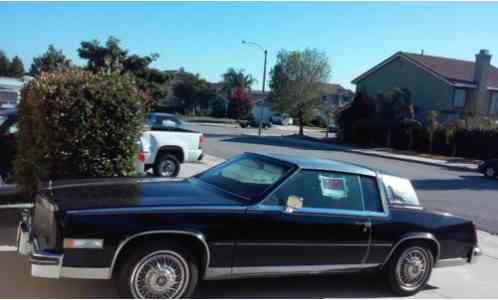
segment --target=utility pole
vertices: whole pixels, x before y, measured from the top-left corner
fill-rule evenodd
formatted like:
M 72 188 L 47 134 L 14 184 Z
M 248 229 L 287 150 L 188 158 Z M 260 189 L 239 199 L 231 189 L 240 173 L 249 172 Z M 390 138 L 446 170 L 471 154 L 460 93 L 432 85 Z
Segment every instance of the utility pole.
M 260 45 L 256 43 L 252 42 L 248 42 L 244 40 L 242 40 L 242 44 L 248 44 L 253 45 L 257 47 L 264 52 L 264 67 L 263 71 L 262 92 L 262 98 L 260 102 L 260 116 L 258 134 L 260 136 L 262 136 L 262 125 L 264 114 L 264 110 L 263 112 L 265 100 L 265 82 L 266 78 L 267 58 L 267 50 Z

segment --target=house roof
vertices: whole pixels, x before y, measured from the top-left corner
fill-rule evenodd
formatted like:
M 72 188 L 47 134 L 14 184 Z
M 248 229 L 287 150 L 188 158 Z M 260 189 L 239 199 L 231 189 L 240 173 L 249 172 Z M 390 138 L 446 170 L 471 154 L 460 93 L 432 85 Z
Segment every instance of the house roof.
M 346 89 L 339 84 L 329 83 L 323 83 L 321 84 L 320 85 L 320 92 L 324 93 L 325 94 L 339 94 L 344 92 L 348 90 Z
M 355 84 L 385 65 L 398 57 L 402 57 L 414 63 L 423 69 L 444 80 L 453 85 L 467 86 L 471 87 L 475 86 L 474 79 L 474 72 L 475 62 L 450 58 L 404 52 L 398 52 L 378 65 L 364 73 L 351 82 Z M 498 88 L 498 69 L 491 65 L 491 68 L 488 80 L 488 88 Z

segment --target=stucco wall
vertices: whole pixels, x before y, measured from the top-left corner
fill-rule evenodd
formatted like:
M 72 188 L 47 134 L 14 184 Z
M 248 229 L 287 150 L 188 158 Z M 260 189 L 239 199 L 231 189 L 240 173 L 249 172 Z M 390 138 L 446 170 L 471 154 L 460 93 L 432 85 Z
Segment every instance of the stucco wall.
M 453 87 L 403 58 L 397 58 L 360 81 L 357 85 L 358 91 L 366 87 L 367 93 L 371 96 L 375 96 L 385 91 L 395 87 L 409 90 L 411 93 L 411 99 L 416 109 L 419 116 L 430 110 L 445 111 L 453 111 Z

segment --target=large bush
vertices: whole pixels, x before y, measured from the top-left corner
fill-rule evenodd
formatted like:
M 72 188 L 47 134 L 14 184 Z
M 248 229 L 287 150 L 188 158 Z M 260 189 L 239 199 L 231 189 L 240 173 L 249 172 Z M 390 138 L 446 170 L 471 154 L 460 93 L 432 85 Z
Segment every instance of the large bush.
M 139 90 L 131 77 L 113 73 L 92 73 L 76 69 L 66 69 L 61 72 L 51 73 L 43 73 L 27 84 L 22 92 L 22 99 L 18 107 L 18 152 L 15 164 L 15 178 L 25 192 L 32 193 L 36 191 L 42 181 L 70 178 L 114 176 L 123 176 L 132 173 L 136 143 L 142 130 L 148 105 L 148 98 Z

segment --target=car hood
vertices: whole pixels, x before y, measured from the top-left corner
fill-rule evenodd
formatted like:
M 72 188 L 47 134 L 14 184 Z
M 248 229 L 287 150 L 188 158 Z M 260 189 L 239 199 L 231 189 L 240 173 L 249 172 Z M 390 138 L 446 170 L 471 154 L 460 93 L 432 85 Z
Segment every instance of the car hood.
M 240 200 L 232 195 L 222 192 L 196 179 L 177 180 L 171 179 L 158 179 L 115 178 L 111 179 L 75 180 L 54 183 L 51 187 L 46 190 L 52 200 L 56 204 L 59 211 L 109 208 L 169 206 L 241 206 Z

